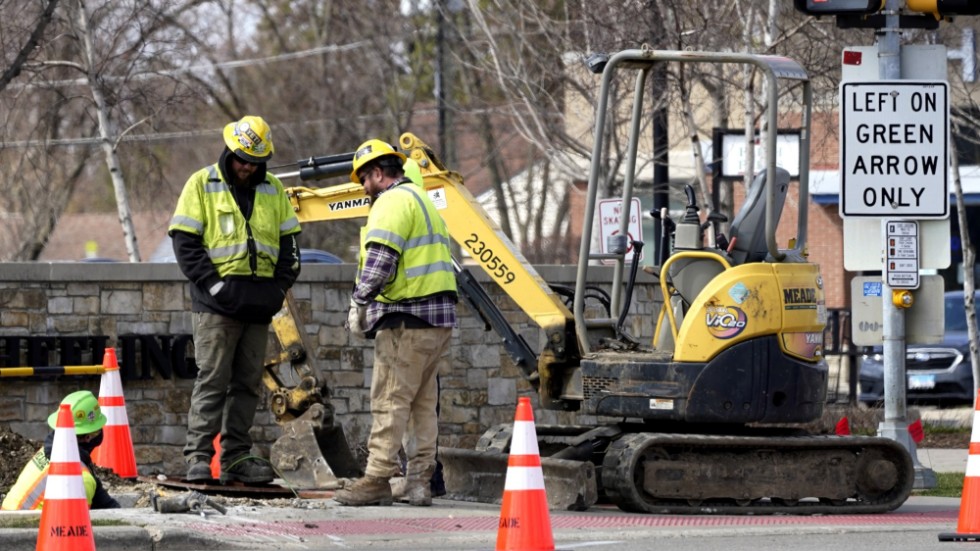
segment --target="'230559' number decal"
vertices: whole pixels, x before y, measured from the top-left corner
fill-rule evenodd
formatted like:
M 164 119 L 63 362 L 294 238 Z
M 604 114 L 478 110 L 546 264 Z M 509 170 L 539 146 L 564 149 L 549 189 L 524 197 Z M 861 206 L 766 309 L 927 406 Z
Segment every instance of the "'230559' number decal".
M 475 234 L 471 234 L 470 238 L 463 242 L 470 250 L 473 257 L 479 259 L 484 265 L 488 271 L 498 278 L 503 279 L 505 284 L 509 284 L 515 280 L 516 276 L 486 244 Z

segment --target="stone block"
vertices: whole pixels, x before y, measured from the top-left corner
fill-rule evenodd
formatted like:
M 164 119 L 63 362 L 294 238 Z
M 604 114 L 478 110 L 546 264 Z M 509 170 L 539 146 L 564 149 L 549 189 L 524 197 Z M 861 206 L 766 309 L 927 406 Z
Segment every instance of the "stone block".
M 161 310 L 167 312 L 177 312 L 184 309 L 184 290 L 171 284 L 157 283 L 147 283 L 143 288 L 143 308 L 146 310 Z
M 516 407 L 517 401 L 517 387 L 515 379 L 499 378 L 489 378 L 487 389 L 487 399 L 489 405 L 511 405 Z
M 8 422 L 9 421 L 20 421 L 25 419 L 25 406 L 23 398 L 19 398 L 10 396 L 5 396 L 4 400 L 0 401 L 0 421 Z
M 118 334 L 125 335 L 131 334 L 136 335 L 143 335 L 166 334 L 168 329 L 168 324 L 164 322 L 136 321 L 125 321 L 119 320 L 116 327 Z
M 135 424 L 144 425 L 160 425 L 163 421 L 163 411 L 160 403 L 153 401 L 129 401 L 126 405 L 129 422 L 131 426 Z
M 473 367 L 483 368 L 497 366 L 500 364 L 500 358 L 501 350 L 499 346 L 495 344 L 477 344 L 465 347 L 461 350 L 462 356 L 465 360 L 467 364 Z
M 51 326 L 56 332 L 63 334 L 74 334 L 83 333 L 87 330 L 88 324 L 87 318 L 83 316 L 78 316 L 70 315 L 68 316 L 53 316 L 49 318 Z
M 488 375 L 485 369 L 470 369 L 465 372 L 465 384 L 467 388 L 475 388 L 477 389 L 488 388 Z
M 365 384 L 369 385 L 371 380 L 365 380 L 365 376 L 363 372 L 357 371 L 346 371 L 334 370 L 326 373 L 325 377 L 330 383 L 330 387 L 333 389 L 345 387 L 356 388 L 365 388 Z
M 49 314 L 70 314 L 73 310 L 73 301 L 71 297 L 62 296 L 58 297 L 49 298 L 47 307 Z
M 72 305 L 73 312 L 77 315 L 93 315 L 98 313 L 100 304 L 98 296 L 80 296 L 72 297 L 73 304 Z
M 189 311 L 179 313 L 175 313 L 171 315 L 168 327 L 168 332 L 171 334 L 193 334 L 193 314 Z
M 160 463 L 164 461 L 165 457 L 174 453 L 173 449 L 169 447 L 166 448 L 158 446 L 134 446 L 134 452 L 138 466 Z
M 441 408 L 439 417 L 440 423 L 454 423 L 461 424 L 474 421 L 478 419 L 478 413 L 479 409 L 474 407 L 463 407 L 455 406 L 451 408 Z
M 114 315 L 123 314 L 139 314 L 143 309 L 142 301 L 143 293 L 137 290 L 103 289 L 100 294 L 102 309 L 102 313 Z
M 187 431 L 185 426 L 163 426 L 158 428 L 155 443 L 160 444 L 168 444 L 178 446 L 182 446 L 186 443 Z
M 3 327 L 5 332 L 9 332 L 15 328 L 22 328 L 26 329 L 30 324 L 30 313 L 23 311 L 14 311 L 6 309 L 2 312 L 0 312 L 0 323 Z
M 66 293 L 68 296 L 79 297 L 87 297 L 99 294 L 100 288 L 99 284 L 91 283 L 69 282 L 66 287 Z

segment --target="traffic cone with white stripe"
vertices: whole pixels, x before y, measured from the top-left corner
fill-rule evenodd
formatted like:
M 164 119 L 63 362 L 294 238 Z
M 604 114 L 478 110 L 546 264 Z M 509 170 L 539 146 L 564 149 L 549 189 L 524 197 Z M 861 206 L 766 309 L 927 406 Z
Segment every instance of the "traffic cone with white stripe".
M 978 391 L 972 427 L 971 438 L 959 513 L 957 533 L 939 533 L 939 541 L 980 541 L 980 391 Z
M 134 478 L 138 476 L 134 451 L 116 355 L 114 347 L 105 349 L 103 365 L 105 369 L 101 380 L 98 401 L 102 411 L 107 417 L 102 444 L 93 450 L 91 457 L 96 465 L 110 469 L 117 475 L 123 478 Z
M 517 406 L 511 443 L 496 545 L 496 551 L 551 551 L 555 549 L 550 521 L 545 487 L 531 405 L 529 397 L 521 397 Z
M 44 500 L 36 546 L 36 551 L 61 550 L 84 551 L 95 550 L 94 539 L 86 494 L 82 477 L 82 471 L 71 407 L 63 403 L 59 408 L 46 483 Z

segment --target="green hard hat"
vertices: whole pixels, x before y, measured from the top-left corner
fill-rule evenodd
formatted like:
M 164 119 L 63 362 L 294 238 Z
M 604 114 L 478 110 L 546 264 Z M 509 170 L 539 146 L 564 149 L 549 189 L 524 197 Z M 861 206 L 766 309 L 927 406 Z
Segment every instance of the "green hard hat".
M 93 433 L 103 428 L 107 421 L 106 417 L 101 411 L 97 398 L 89 390 L 79 390 L 68 395 L 62 400 L 61 405 L 69 405 L 73 414 L 76 435 L 84 435 Z M 58 413 L 57 410 L 48 417 L 48 423 L 52 430 L 56 428 Z

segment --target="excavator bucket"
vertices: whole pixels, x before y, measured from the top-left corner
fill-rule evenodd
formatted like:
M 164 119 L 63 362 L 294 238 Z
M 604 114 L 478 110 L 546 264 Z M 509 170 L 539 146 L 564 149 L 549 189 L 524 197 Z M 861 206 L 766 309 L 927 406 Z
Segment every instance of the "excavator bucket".
M 501 504 L 508 465 L 508 454 L 495 451 L 483 451 L 455 448 L 439 448 L 439 459 L 442 463 L 448 499 Z M 585 510 L 597 502 L 598 490 L 594 465 L 588 462 L 542 457 L 541 462 L 549 508 L 555 510 Z
M 338 485 L 338 478 L 356 478 L 362 475 L 359 465 L 352 453 L 345 436 L 342 426 L 324 422 L 328 418 L 332 421 L 323 404 L 314 404 L 303 415 L 283 425 L 283 434 L 272 446 L 270 456 L 273 467 L 289 486 L 298 489 L 336 489 Z

